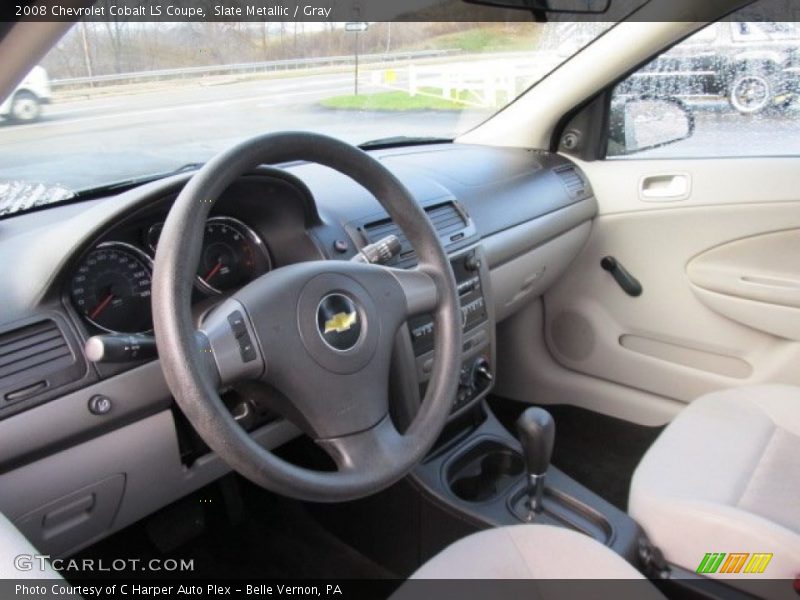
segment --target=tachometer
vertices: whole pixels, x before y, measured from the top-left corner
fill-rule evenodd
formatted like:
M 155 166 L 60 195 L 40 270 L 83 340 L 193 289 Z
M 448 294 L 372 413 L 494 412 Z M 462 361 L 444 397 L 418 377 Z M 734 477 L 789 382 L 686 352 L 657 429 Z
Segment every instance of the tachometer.
M 208 220 L 205 228 L 203 246 L 197 275 L 201 286 L 214 293 L 220 293 L 243 286 L 271 269 L 271 263 L 268 251 L 260 237 L 242 222 L 229 217 L 215 217 Z
M 140 333 L 152 330 L 152 316 L 150 300 L 151 290 L 152 263 L 148 256 L 133 246 L 119 242 L 108 242 L 99 245 L 84 259 L 71 281 L 70 294 L 74 305 L 86 320 L 102 330 L 114 333 Z

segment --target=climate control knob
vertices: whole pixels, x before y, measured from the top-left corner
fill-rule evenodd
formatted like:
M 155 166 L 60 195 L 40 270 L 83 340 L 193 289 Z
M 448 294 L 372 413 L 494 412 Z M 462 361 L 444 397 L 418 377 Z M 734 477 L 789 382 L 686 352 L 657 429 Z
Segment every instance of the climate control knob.
M 464 261 L 464 266 L 467 271 L 476 272 L 481 268 L 481 263 L 479 259 L 474 252 L 466 257 Z

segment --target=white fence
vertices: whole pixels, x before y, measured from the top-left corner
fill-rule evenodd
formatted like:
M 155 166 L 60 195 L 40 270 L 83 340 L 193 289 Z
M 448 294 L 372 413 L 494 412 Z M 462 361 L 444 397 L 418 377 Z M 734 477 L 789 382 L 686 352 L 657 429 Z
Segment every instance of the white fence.
M 413 63 L 402 67 L 373 70 L 370 75 L 370 82 L 377 87 L 407 92 L 411 96 L 422 95 L 445 99 L 469 106 L 484 107 L 494 107 L 506 104 L 557 66 L 561 59 L 553 52 L 515 53 L 485 55 L 467 61 L 460 57 L 458 61 L 421 65 Z

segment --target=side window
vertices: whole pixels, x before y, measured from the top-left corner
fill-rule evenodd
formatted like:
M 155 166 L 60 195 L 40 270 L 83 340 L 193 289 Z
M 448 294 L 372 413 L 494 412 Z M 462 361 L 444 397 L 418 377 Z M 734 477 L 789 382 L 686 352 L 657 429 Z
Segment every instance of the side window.
M 658 57 L 617 86 L 612 97 L 607 157 L 612 158 L 671 158 L 800 155 L 800 24 L 785 22 L 726 21 L 710 25 Z

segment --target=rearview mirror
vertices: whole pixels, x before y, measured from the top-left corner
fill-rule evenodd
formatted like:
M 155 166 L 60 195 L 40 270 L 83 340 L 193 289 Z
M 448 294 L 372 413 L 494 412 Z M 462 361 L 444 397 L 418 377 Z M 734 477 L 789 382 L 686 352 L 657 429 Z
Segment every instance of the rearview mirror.
M 536 13 L 544 14 L 549 13 L 586 14 L 605 14 L 609 9 L 612 0 L 464 0 L 469 3 L 492 6 L 504 8 L 526 10 Z
M 694 116 L 690 109 L 681 101 L 675 98 L 660 98 L 639 97 L 617 102 L 612 102 L 609 123 L 609 139 L 607 156 L 627 155 L 657 148 L 687 139 L 693 135 L 695 126 Z

